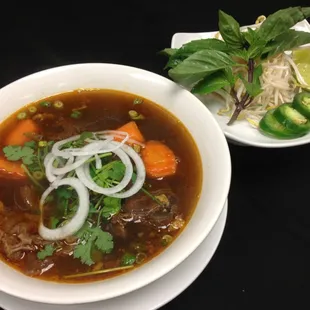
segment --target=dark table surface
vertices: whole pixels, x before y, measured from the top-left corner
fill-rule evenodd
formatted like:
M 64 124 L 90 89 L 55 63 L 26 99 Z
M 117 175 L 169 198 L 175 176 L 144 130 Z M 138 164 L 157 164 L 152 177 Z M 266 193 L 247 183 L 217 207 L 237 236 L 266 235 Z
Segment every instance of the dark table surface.
M 230 145 L 233 170 L 227 222 L 221 242 L 210 263 L 194 283 L 175 299 L 161 309 L 206 309 L 306 309 L 310 286 L 310 234 L 309 171 L 310 145 L 284 149 L 263 149 Z M 159 50 L 170 46 L 172 35 L 176 32 L 195 32 L 217 30 L 218 8 L 232 14 L 242 25 L 254 23 L 258 15 L 267 15 L 283 7 L 309 4 L 307 0 L 295 1 L 283 0 L 279 3 L 272 1 L 252 1 L 245 5 L 235 1 L 204 1 L 204 3 L 190 1 L 182 5 L 180 1 L 170 0 L 153 2 L 139 1 L 112 1 L 108 3 L 96 1 L 81 3 L 70 1 L 42 3 L 32 1 L 19 3 L 15 1 L 9 1 L 0 18 L 0 87 L 26 75 L 45 69 L 66 64 L 93 62 L 105 62 L 129 65 L 149 70 L 162 75 L 167 75 L 164 71 L 165 59 L 156 54 Z

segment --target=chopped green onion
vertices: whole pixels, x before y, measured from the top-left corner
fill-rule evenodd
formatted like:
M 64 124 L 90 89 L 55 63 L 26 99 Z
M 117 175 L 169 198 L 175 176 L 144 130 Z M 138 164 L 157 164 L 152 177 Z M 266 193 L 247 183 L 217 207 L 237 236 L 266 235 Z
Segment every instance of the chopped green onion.
M 165 235 L 162 237 L 161 244 L 164 246 L 166 246 L 173 241 L 173 237 L 169 235 Z
M 81 112 L 77 110 L 76 110 L 72 112 L 70 116 L 73 118 L 77 119 L 81 117 L 82 116 L 82 112 Z
M 43 147 L 42 148 L 47 146 L 48 145 L 47 141 L 39 141 L 38 144 L 39 147 Z
M 132 265 L 134 264 L 136 260 L 136 256 L 132 254 L 128 253 L 125 253 L 122 258 L 121 261 L 121 266 L 127 266 Z
M 64 106 L 63 102 L 59 100 L 56 100 L 53 104 L 54 108 L 58 109 L 62 109 Z
M 142 264 L 145 260 L 147 257 L 147 255 L 145 253 L 141 252 L 137 254 L 136 257 L 136 263 L 138 264 Z
M 48 101 L 44 101 L 39 104 L 43 107 L 50 107 L 51 105 L 52 104 Z
M 28 106 L 28 111 L 32 114 L 33 114 L 37 112 L 37 108 L 34 106 L 30 106 L 29 108 Z
M 133 120 L 140 120 L 145 118 L 141 113 L 140 115 L 137 111 L 133 110 L 130 110 L 128 113 L 130 118 Z
M 39 181 L 43 179 L 44 177 L 44 176 L 43 172 L 39 171 L 35 171 L 34 173 L 33 171 L 33 177 L 37 180 Z
M 27 113 L 25 112 L 21 112 L 17 115 L 17 119 L 22 120 L 27 118 Z

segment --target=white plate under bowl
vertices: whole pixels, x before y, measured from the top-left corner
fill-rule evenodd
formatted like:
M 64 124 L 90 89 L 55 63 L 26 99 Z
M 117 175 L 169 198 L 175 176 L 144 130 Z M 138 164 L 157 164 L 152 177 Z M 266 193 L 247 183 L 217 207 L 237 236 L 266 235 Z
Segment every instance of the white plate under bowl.
M 306 144 L 310 142 L 310 133 L 300 138 L 287 140 L 281 139 L 274 139 L 263 135 L 256 129 L 250 126 L 250 125 L 246 120 L 236 121 L 233 125 L 227 126 L 229 118 L 225 116 L 221 116 L 217 113 L 220 108 L 223 107 L 223 103 L 218 99 L 214 98 L 210 99 L 209 95 L 207 100 L 201 96 L 197 96 L 209 109 L 219 124 L 229 142 L 239 145 L 260 147 L 267 148 L 274 148 L 291 147 Z M 175 33 L 172 38 L 171 45 L 172 48 L 179 48 L 184 44 L 194 40 L 210 38 L 214 38 L 217 31 L 213 31 L 209 32 L 185 33 Z M 310 32 L 310 24 L 305 20 L 296 24 L 293 29 L 300 31 Z M 250 27 L 257 27 L 254 25 L 248 25 L 241 28 Z
M 201 273 L 205 268 L 209 262 L 217 248 L 222 236 L 225 226 L 227 215 L 228 203 L 226 201 L 220 216 L 209 234 L 197 249 L 182 263 L 166 275 L 158 280 L 138 290 L 128 294 L 105 301 L 86 304 L 64 305 L 57 305 L 38 303 L 17 298 L 0 292 L 0 306 L 7 310 L 86 310 L 154 310 L 159 308 L 173 299 L 187 288 Z

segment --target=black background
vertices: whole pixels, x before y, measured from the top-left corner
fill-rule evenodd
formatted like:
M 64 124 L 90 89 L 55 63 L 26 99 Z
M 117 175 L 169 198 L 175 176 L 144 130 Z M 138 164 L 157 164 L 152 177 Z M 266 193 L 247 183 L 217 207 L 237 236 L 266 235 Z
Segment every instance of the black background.
M 306 309 L 310 277 L 310 226 L 309 179 L 310 145 L 283 149 L 263 149 L 230 145 L 233 170 L 227 223 L 220 245 L 208 266 L 195 282 L 177 298 L 162 308 L 163 310 L 180 309 L 288 309 Z M 238 1 L 206 1 L 202 2 L 188 1 L 183 4 L 179 1 L 110 1 L 84 1 L 80 3 L 76 1 L 50 2 L 46 3 L 30 1 L 20 2 L 15 0 L 7 2 L 1 9 L 0 28 L 0 87 L 26 75 L 48 68 L 68 64 L 87 62 L 105 62 L 129 65 L 149 70 L 162 75 L 166 75 L 163 69 L 166 59 L 156 54 L 159 50 L 170 46 L 172 35 L 176 32 L 196 32 L 217 30 L 218 9 L 221 9 L 235 17 L 242 25 L 254 23 L 258 15 L 267 15 L 278 9 L 298 5 L 310 5 L 309 0 L 294 1 L 282 0 L 280 4 L 273 1 L 253 1 L 242 3 Z

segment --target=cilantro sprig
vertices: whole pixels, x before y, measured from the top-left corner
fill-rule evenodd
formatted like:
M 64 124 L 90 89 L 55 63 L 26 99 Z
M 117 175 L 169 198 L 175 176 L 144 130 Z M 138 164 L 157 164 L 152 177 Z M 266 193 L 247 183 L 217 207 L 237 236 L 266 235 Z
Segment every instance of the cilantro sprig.
M 28 146 L 11 146 L 11 145 L 3 148 L 3 151 L 6 158 L 11 161 L 17 161 L 22 160 L 22 161 L 25 165 L 29 165 L 33 164 L 34 153 L 34 149 Z
M 86 224 L 76 235 L 80 239 L 79 244 L 75 247 L 74 252 L 74 258 L 80 259 L 82 263 L 90 266 L 94 264 L 92 257 L 92 250 L 95 248 L 104 253 L 109 253 L 113 250 L 114 244 L 112 235 L 109 233 L 104 231 L 99 227 L 90 227 Z
M 41 251 L 37 252 L 37 258 L 41 260 L 43 260 L 48 257 L 53 255 L 55 250 L 56 250 L 53 245 L 49 244 L 47 245 L 45 245 L 45 246 Z

